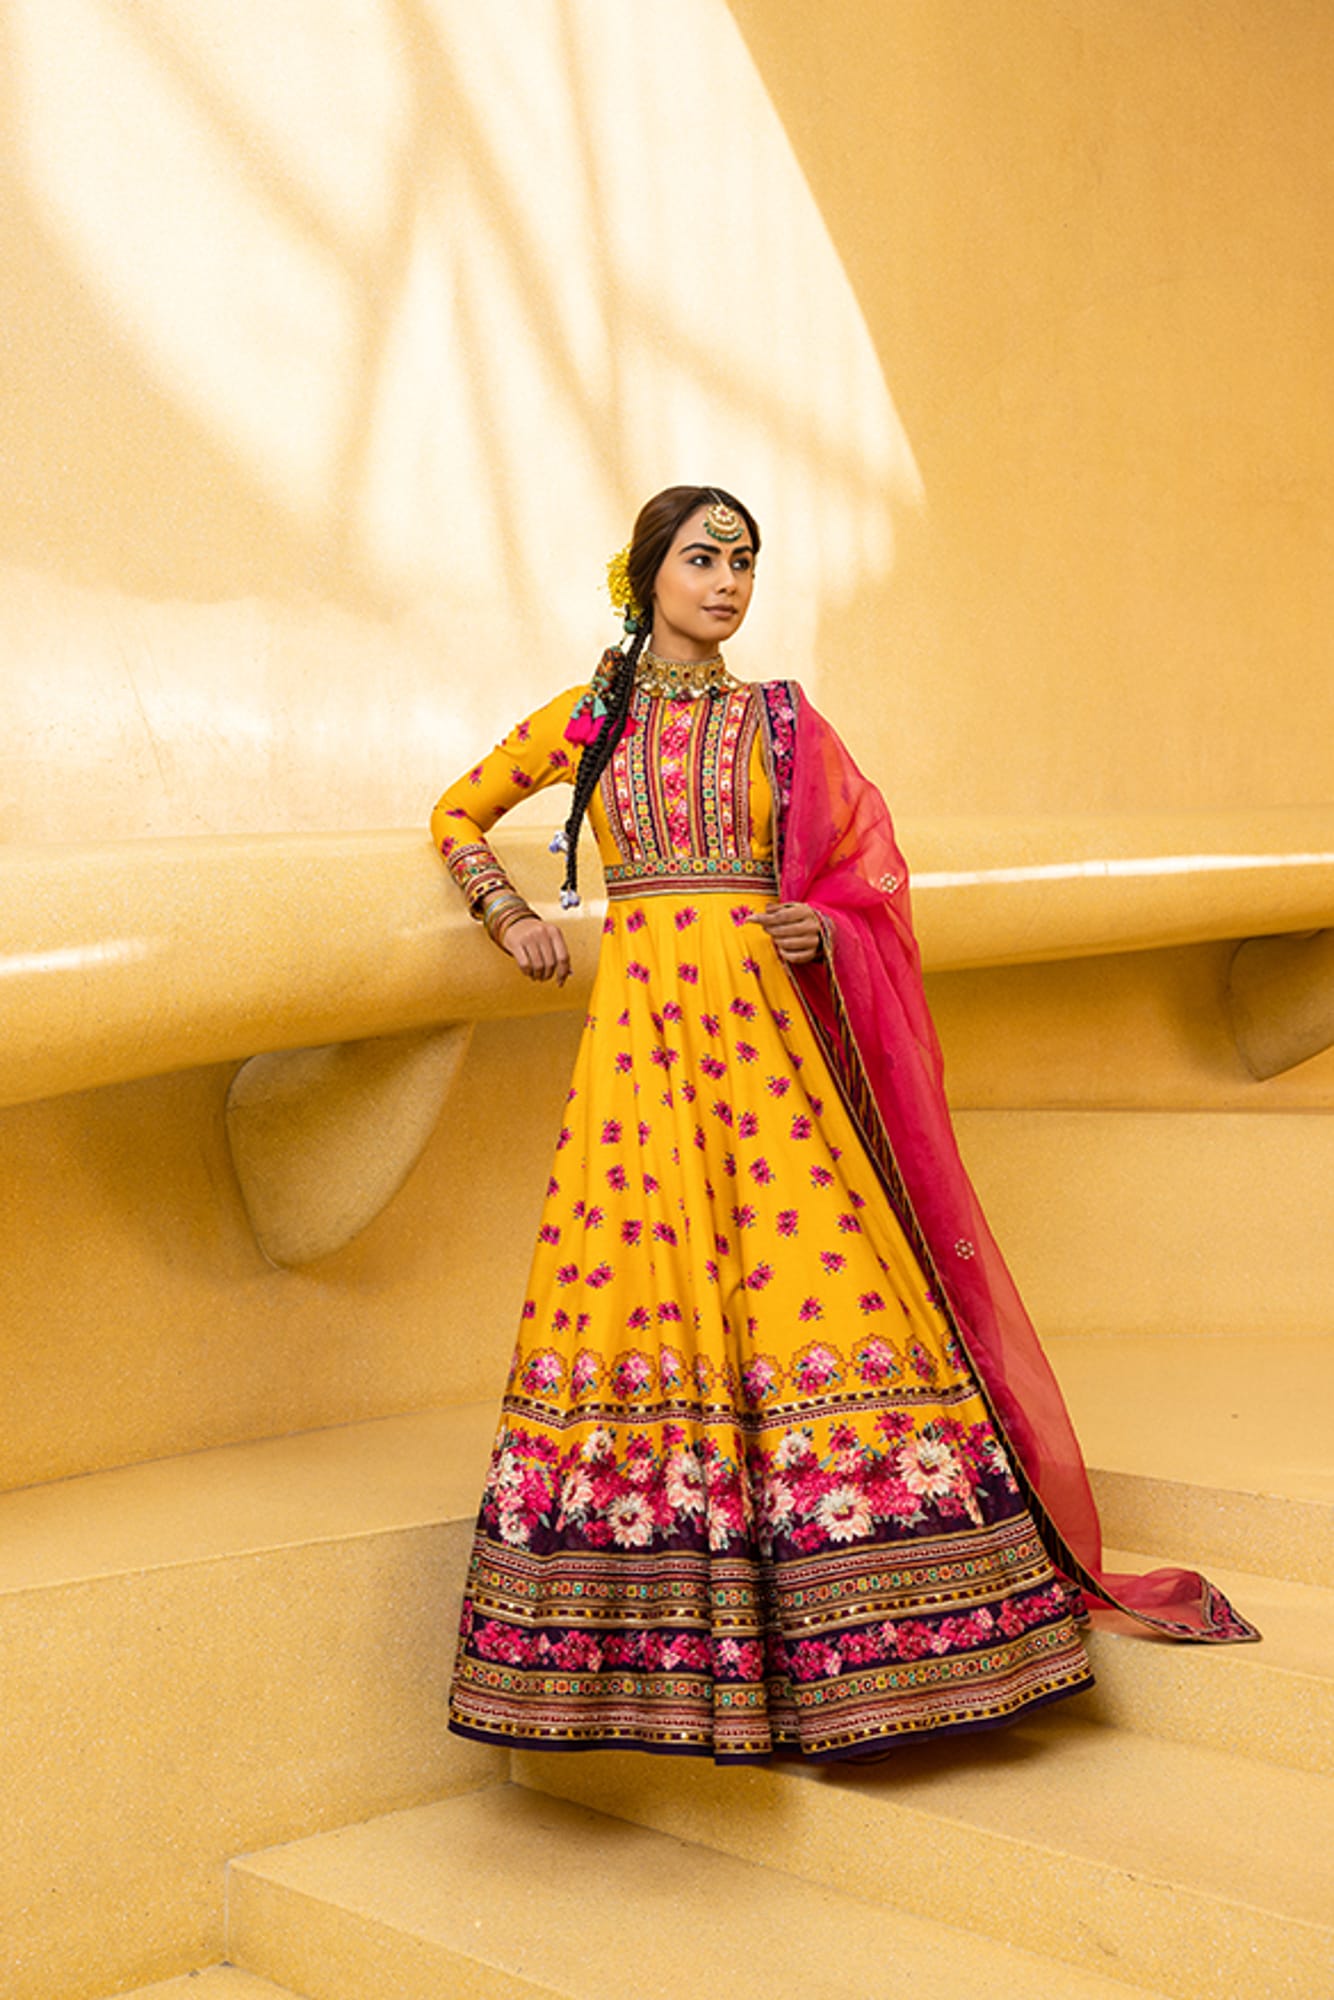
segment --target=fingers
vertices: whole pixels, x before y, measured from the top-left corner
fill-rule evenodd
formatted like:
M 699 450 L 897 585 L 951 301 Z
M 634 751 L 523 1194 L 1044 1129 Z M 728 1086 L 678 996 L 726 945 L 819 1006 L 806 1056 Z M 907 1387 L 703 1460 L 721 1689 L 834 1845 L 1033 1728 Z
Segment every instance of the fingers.
M 778 935 L 819 922 L 811 907 L 803 903 L 776 903 L 753 915 L 750 921 L 757 923 L 771 935 Z
M 569 976 L 571 968 L 567 944 L 563 934 L 558 927 L 538 920 L 526 920 L 512 926 L 504 941 L 519 968 L 528 977 L 542 982 L 554 977 L 558 985 L 563 985 Z
M 818 915 L 810 906 L 802 903 L 778 903 L 751 918 L 771 937 L 783 963 L 788 966 L 808 964 L 821 955 L 823 937 Z

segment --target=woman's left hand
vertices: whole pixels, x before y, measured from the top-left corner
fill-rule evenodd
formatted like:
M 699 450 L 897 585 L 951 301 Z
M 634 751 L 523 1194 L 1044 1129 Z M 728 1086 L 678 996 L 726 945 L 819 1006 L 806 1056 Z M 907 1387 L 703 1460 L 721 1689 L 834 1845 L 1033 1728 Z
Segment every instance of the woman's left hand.
M 803 903 L 774 903 L 750 919 L 768 933 L 785 965 L 798 966 L 810 963 L 821 955 L 823 948 L 823 933 L 818 915 L 812 907 Z

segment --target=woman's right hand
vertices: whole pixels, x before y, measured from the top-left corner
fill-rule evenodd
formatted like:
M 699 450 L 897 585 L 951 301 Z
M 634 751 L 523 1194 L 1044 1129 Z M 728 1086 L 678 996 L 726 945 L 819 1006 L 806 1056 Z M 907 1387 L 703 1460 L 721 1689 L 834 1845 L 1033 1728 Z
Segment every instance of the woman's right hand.
M 531 979 L 543 981 L 554 977 L 558 986 L 564 985 L 571 969 L 568 948 L 562 931 L 555 925 L 531 916 L 517 919 L 505 928 L 500 940 L 501 947 L 511 955 L 522 972 Z

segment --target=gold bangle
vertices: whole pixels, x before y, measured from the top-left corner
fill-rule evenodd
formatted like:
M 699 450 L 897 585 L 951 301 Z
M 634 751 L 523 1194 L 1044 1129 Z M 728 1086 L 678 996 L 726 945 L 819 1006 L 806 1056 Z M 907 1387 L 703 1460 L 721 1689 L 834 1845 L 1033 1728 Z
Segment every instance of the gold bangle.
M 536 914 L 521 896 L 511 888 L 493 894 L 486 902 L 480 913 L 482 922 L 488 936 L 496 943 L 500 942 L 504 932 L 513 922 L 525 917 L 535 917 Z

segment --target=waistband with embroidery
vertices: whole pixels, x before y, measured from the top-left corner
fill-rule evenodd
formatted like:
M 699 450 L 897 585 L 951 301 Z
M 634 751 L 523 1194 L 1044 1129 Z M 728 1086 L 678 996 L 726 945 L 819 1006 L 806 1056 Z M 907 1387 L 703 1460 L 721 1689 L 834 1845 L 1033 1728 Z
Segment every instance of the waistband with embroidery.
M 778 887 L 771 861 L 734 856 L 672 856 L 668 862 L 614 864 L 604 869 L 608 900 L 620 900 L 654 895 L 747 892 L 764 896 L 777 896 Z

